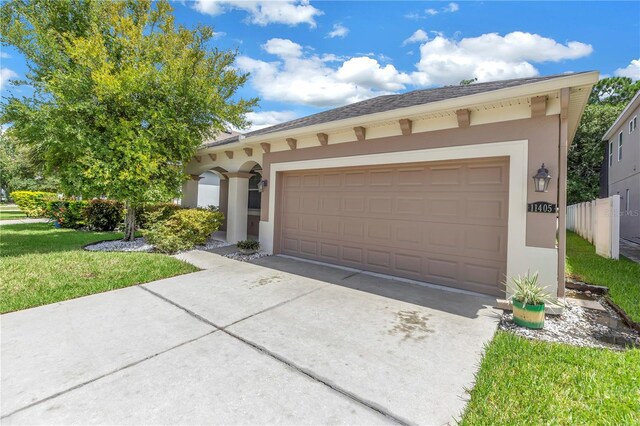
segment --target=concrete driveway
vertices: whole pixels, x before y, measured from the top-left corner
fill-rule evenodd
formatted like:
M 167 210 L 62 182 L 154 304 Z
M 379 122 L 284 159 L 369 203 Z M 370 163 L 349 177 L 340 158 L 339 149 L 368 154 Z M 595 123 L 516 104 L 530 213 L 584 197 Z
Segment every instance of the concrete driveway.
M 452 421 L 465 406 L 465 387 L 471 387 L 484 344 L 491 339 L 498 320 L 490 298 L 417 285 L 281 257 L 261 258 L 250 265 L 205 252 L 201 257 L 209 269 L 187 275 L 9 314 L 2 315 L 1 414 L 3 424 L 374 424 L 444 424 Z

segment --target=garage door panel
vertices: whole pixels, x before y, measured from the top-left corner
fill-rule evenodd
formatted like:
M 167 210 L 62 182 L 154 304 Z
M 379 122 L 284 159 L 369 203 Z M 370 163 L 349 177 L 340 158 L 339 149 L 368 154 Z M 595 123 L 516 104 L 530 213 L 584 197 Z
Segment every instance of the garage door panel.
M 350 263 L 356 266 L 361 266 L 363 263 L 363 255 L 364 251 L 361 247 L 353 246 L 343 246 L 341 252 L 341 259 L 345 262 Z
M 506 271 L 506 257 L 508 198 L 508 159 L 501 158 L 343 169 L 318 170 L 285 174 L 280 216 L 280 252 L 312 259 L 492 294 L 503 294 L 501 282 Z

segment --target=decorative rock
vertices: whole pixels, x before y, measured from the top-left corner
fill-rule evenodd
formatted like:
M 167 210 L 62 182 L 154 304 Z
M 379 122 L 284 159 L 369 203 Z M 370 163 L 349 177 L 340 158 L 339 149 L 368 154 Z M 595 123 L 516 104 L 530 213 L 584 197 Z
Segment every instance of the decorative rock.
M 569 298 L 562 315 L 557 316 L 546 316 L 544 329 L 534 330 L 517 326 L 513 321 L 511 312 L 505 312 L 499 324 L 499 329 L 512 332 L 520 336 L 531 339 L 568 344 L 576 346 L 603 348 L 618 350 L 623 350 L 630 346 L 640 347 L 640 333 L 623 325 L 620 317 L 613 309 L 604 302 L 599 300 L 604 308 L 605 312 L 588 309 L 573 303 Z
M 119 252 L 152 252 L 154 249 L 153 245 L 147 244 L 143 237 L 140 237 L 130 242 L 119 240 L 106 241 L 90 245 L 85 246 L 85 250 L 92 251 Z M 232 245 L 226 242 L 210 238 L 205 245 L 199 245 L 194 247 L 193 250 L 205 250 Z
M 254 260 L 263 257 L 269 256 L 269 254 L 261 251 L 255 253 L 247 255 L 248 254 L 243 254 L 239 252 L 236 252 L 224 255 L 224 257 L 244 262 Z
M 132 241 L 114 240 L 101 242 L 85 246 L 85 250 L 92 251 L 117 252 L 150 252 L 153 250 L 153 246 L 145 242 L 144 238 L 140 237 Z

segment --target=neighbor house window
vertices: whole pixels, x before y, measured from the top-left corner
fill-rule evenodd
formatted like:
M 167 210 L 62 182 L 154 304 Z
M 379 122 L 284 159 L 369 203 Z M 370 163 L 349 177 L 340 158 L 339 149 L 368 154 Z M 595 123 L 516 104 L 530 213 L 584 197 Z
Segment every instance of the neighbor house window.
M 630 189 L 626 189 L 625 200 L 625 206 L 626 206 L 625 210 L 628 211 L 630 210 Z
M 637 125 L 637 116 L 634 116 L 632 120 L 629 123 L 629 133 L 631 133 L 636 129 Z
M 623 132 L 620 132 L 618 136 L 618 161 L 621 161 L 622 159 L 622 150 L 623 136 Z
M 613 141 L 610 141 L 609 144 L 609 166 L 611 167 L 613 164 Z

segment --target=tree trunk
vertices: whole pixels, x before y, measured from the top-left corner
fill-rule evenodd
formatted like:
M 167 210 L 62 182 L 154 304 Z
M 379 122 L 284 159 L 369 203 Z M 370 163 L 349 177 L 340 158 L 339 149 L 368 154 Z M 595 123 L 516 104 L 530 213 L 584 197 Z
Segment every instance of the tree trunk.
M 135 238 L 136 219 L 135 214 L 135 208 L 132 203 L 127 201 L 125 204 L 126 213 L 125 216 L 125 220 L 124 241 L 133 241 Z

